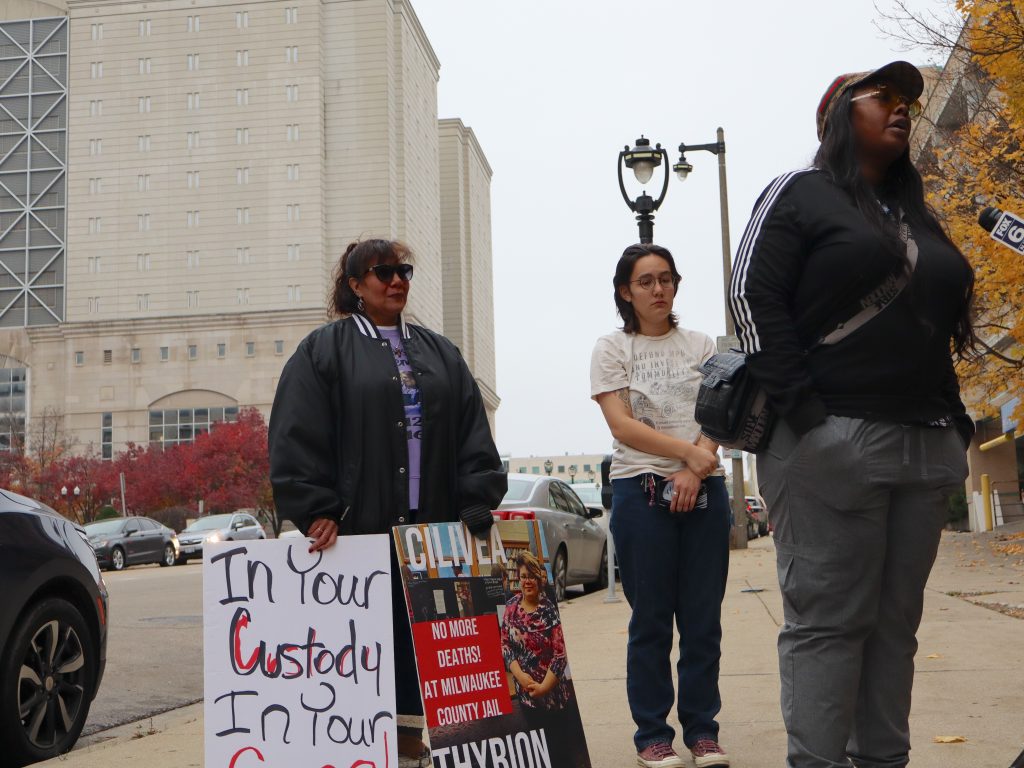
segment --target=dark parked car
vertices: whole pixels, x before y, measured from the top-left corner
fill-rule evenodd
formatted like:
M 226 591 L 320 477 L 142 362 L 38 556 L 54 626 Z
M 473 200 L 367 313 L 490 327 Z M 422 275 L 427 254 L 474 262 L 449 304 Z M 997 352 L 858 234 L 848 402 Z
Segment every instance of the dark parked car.
M 253 515 L 241 512 L 205 516 L 196 520 L 181 531 L 180 539 L 181 549 L 179 563 L 194 558 L 203 558 L 203 544 L 207 541 L 215 542 L 222 541 L 266 539 L 266 532 Z
M 600 508 L 588 509 L 568 484 L 549 476 L 509 473 L 508 478 L 508 491 L 494 514 L 497 519 L 537 519 L 542 522 L 544 534 L 552 562 L 553 584 L 558 601 L 564 600 L 567 585 L 582 584 L 591 589 L 606 588 L 608 584 L 607 536 L 605 529 L 593 519 L 604 515 Z
M 69 750 L 78 739 L 103 675 L 106 653 L 108 595 L 92 549 L 87 542 L 84 530 L 38 502 L 0 489 L 0 619 L 0 764 L 15 768 L 51 758 Z
M 174 531 L 158 522 L 145 517 L 132 516 L 113 518 L 87 524 L 85 530 L 101 567 L 119 571 L 130 565 L 150 563 L 159 563 L 162 567 L 175 564 L 179 551 L 178 539 Z

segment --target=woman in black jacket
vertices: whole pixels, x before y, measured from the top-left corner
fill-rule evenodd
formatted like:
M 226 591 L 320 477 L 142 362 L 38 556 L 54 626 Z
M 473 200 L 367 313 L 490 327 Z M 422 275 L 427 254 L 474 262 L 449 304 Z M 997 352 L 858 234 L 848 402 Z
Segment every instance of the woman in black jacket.
M 281 374 L 269 425 L 270 472 L 277 512 L 313 539 L 310 552 L 333 546 L 338 535 L 390 533 L 392 526 L 462 520 L 476 536 L 486 536 L 492 523 L 491 512 L 506 492 L 506 480 L 487 420 L 480 392 L 458 349 L 449 340 L 425 328 L 405 323 L 402 317 L 413 272 L 408 247 L 393 241 L 373 239 L 350 244 L 335 270 L 331 309 L 343 318 L 315 330 L 302 341 Z M 422 710 L 408 617 L 397 560 L 392 547 L 392 572 L 399 755 L 419 760 L 424 756 Z
M 950 495 L 962 486 L 968 471 L 964 452 L 974 430 L 960 397 L 951 352 L 966 353 L 971 345 L 972 269 L 925 204 L 921 177 L 908 159 L 911 121 L 919 112 L 923 81 L 918 69 L 905 62 L 894 62 L 874 71 L 843 75 L 833 81 L 816 110 L 820 145 L 812 170 L 781 176 L 762 194 L 739 247 L 731 286 L 731 308 L 751 373 L 764 388 L 780 417 L 766 450 L 758 455 L 758 475 L 773 523 L 785 620 L 779 639 L 783 716 L 789 734 L 789 768 L 905 766 L 910 748 L 908 721 L 924 587 L 935 557 Z M 857 329 L 834 344 L 827 338 L 840 326 Z

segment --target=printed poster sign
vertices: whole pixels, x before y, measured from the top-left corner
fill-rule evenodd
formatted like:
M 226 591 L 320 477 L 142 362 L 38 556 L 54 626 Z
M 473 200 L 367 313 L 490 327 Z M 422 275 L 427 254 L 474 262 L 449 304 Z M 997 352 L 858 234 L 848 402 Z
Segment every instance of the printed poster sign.
M 389 768 L 397 765 L 393 643 L 389 541 L 386 535 L 341 537 L 329 550 L 310 554 L 307 539 L 205 543 L 203 577 L 205 689 L 205 767 L 210 768 L 249 768 L 279 766 L 294 768 Z
M 539 520 L 510 520 L 496 522 L 487 541 L 476 538 L 460 523 L 403 526 L 393 529 L 409 609 L 421 690 L 434 768 L 591 768 L 553 589 L 551 563 Z

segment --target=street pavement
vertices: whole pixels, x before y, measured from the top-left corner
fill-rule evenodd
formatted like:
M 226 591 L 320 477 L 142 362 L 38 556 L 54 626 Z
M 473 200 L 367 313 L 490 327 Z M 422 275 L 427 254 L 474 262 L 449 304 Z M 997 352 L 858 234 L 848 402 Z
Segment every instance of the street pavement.
M 1009 768 L 1024 746 L 1024 524 L 989 534 L 944 533 L 939 557 L 928 586 L 921 629 L 912 720 L 912 765 L 924 768 Z M 732 554 L 723 621 L 721 741 L 732 757 L 732 766 L 781 767 L 785 762 L 785 735 L 778 704 L 779 681 L 775 641 L 783 613 L 775 575 L 773 540 L 765 537 Z M 635 765 L 631 722 L 625 696 L 625 645 L 629 609 L 625 602 L 605 603 L 605 592 L 571 598 L 562 608 L 563 624 L 591 758 L 594 768 L 622 768 Z M 69 755 L 38 765 L 50 768 L 102 768 L 143 765 L 147 768 L 197 768 L 203 764 L 202 704 L 193 704 L 146 720 L 90 735 Z

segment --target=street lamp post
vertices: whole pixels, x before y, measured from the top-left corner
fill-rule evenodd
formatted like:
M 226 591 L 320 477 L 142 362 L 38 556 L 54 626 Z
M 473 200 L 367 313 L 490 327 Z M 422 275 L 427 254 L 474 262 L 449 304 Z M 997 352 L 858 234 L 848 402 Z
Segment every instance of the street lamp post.
M 72 498 L 77 499 L 81 492 L 80 487 L 76 485 L 72 490 L 70 496 L 68 487 L 66 485 L 61 487 L 61 495 L 66 504 L 69 517 L 71 516 L 72 510 Z
M 568 471 L 570 475 L 570 484 L 574 483 L 575 476 L 578 470 L 577 465 L 573 464 L 568 466 Z
M 553 469 L 553 463 L 549 458 L 543 462 L 543 467 L 546 473 L 546 475 L 550 477 Z
M 735 346 L 735 327 L 729 308 L 729 285 L 731 277 L 731 253 L 729 229 L 724 130 L 719 126 L 716 136 L 717 141 L 712 143 L 689 145 L 682 142 L 679 146 L 680 158 L 671 168 L 682 182 L 694 168 L 686 158 L 686 151 L 708 151 L 718 156 L 724 309 L 726 330 L 725 347 Z M 647 195 L 642 195 L 635 203 L 630 201 L 625 191 L 622 175 L 622 166 L 631 167 L 641 185 L 647 182 L 665 154 L 659 143 L 656 147 L 662 153 L 656 158 L 652 157 L 648 139 L 640 139 L 632 150 L 627 149 L 619 154 L 618 178 L 621 192 L 631 210 L 638 212 L 640 203 Z M 746 548 L 746 512 L 742 457 L 740 451 L 732 451 L 734 534 L 738 548 Z M 649 215 L 643 222 L 639 214 L 637 218 L 641 243 L 653 243 L 653 215 Z M 668 176 L 666 161 L 665 180 L 661 196 L 654 203 L 652 211 L 658 209 L 663 201 L 667 190 Z M 646 142 L 642 147 L 641 140 Z
M 641 135 L 632 149 L 627 145 L 619 154 L 617 168 L 620 191 L 628 207 L 636 214 L 641 243 L 648 244 L 653 242 L 654 213 L 664 201 L 667 191 L 669 176 L 667 151 L 658 144 L 652 150 L 649 140 Z M 623 179 L 623 166 L 632 170 L 636 178 L 642 185 L 651 180 L 655 168 L 663 166 L 663 180 L 661 193 L 657 199 L 652 198 L 644 191 L 636 200 L 632 200 L 626 191 Z

